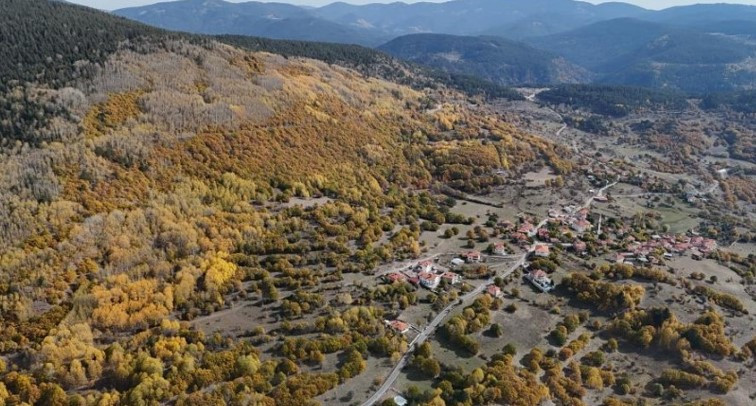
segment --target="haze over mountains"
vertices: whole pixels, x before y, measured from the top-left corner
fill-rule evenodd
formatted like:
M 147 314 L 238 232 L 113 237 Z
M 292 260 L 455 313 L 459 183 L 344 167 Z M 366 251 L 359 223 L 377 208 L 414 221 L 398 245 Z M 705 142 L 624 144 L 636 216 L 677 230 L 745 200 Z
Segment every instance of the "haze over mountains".
M 400 58 L 457 74 L 472 75 L 502 85 L 569 83 L 600 83 L 670 88 L 696 92 L 752 89 L 756 80 L 756 7 L 726 4 L 684 6 L 655 11 L 623 3 L 592 4 L 573 0 L 458 0 L 441 3 L 403 3 L 356 5 L 339 2 L 316 8 L 303 7 L 281 3 L 231 3 L 220 0 L 182 0 L 114 11 L 118 15 L 163 28 L 196 33 L 248 35 L 272 38 L 359 44 L 379 49 Z

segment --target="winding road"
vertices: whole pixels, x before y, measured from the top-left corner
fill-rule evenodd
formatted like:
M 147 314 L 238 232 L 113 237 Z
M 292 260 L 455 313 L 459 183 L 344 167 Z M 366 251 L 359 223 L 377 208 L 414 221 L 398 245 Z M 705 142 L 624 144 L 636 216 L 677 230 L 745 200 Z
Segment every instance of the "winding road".
M 378 402 L 391 388 L 403 369 L 407 364 L 415 347 L 423 343 L 432 335 L 443 321 L 456 307 L 461 306 L 471 299 L 482 293 L 488 285 L 492 283 L 496 277 L 506 278 L 520 267 L 525 264 L 528 255 L 535 247 L 535 243 L 528 251 L 519 256 L 517 261 L 513 265 L 503 272 L 493 276 L 473 290 L 462 296 L 458 300 L 444 308 L 410 343 L 407 350 L 400 359 L 375 393 L 360 406 L 371 406 Z M 596 196 L 601 196 L 609 188 L 617 184 L 618 180 L 603 187 L 593 195 L 586 199 L 584 203 L 578 210 L 590 206 Z M 537 230 L 545 225 L 548 220 L 548 217 L 537 224 Z

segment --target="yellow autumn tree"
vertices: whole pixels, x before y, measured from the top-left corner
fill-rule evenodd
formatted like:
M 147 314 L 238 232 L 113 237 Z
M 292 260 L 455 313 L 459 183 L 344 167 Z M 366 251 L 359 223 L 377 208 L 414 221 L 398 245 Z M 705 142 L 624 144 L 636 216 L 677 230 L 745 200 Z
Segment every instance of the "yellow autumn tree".
M 84 322 L 70 326 L 64 326 L 53 330 L 43 341 L 40 349 L 40 353 L 44 360 L 44 364 L 55 373 L 60 382 L 70 387 L 74 387 L 83 385 L 90 381 L 99 379 L 102 373 L 105 353 L 94 345 L 94 337 L 89 325 Z
M 228 254 L 224 252 L 218 252 L 207 256 L 201 263 L 200 267 L 204 272 L 204 280 L 205 288 L 208 292 L 215 293 L 221 293 L 225 287 L 235 274 L 237 269 L 236 265 L 226 260 Z

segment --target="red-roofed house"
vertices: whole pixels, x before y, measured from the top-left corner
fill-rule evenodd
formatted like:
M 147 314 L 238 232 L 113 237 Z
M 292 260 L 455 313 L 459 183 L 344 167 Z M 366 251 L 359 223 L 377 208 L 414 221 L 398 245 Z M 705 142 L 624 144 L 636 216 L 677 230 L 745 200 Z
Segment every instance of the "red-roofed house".
M 494 244 L 493 250 L 493 254 L 498 255 L 506 255 L 507 251 L 506 250 L 506 245 L 502 242 L 498 242 Z
M 415 270 L 418 272 L 431 272 L 433 269 L 433 262 L 429 260 L 423 260 L 425 261 L 421 261 L 416 265 Z
M 524 222 L 526 223 L 521 224 L 519 228 L 518 227 L 517 232 L 525 234 L 529 236 L 530 236 L 534 235 L 535 231 L 535 226 L 528 222 Z
M 405 281 L 406 279 L 405 275 L 402 274 L 397 272 L 393 272 L 388 274 L 384 276 L 384 279 L 389 283 L 393 283 L 399 281 Z
M 525 234 L 517 232 L 516 232 L 511 235 L 511 237 L 512 241 L 520 243 L 529 241 L 528 240 L 528 238 Z
M 547 292 L 553 290 L 554 286 L 553 282 L 544 271 L 540 270 L 534 270 L 525 276 L 525 278 L 542 291 Z
M 702 246 L 700 247 L 701 251 L 706 253 L 709 252 L 713 251 L 717 249 L 717 243 L 715 240 L 706 238 L 703 242 Z
M 407 323 L 400 320 L 391 320 L 393 321 L 388 321 L 386 322 L 391 328 L 400 333 L 403 334 L 409 331 L 410 327 L 411 326 Z
M 482 257 L 480 252 L 478 251 L 472 251 L 465 253 L 463 256 L 467 263 L 476 263 L 481 261 Z
M 686 251 L 691 248 L 691 245 L 688 243 L 675 243 L 672 250 L 678 253 L 682 253 Z
M 573 248 L 575 252 L 580 253 L 586 252 L 587 248 L 587 244 L 584 242 L 580 240 L 576 240 L 573 244 Z
M 584 219 L 580 219 L 572 222 L 571 227 L 574 230 L 579 233 L 583 233 L 591 228 L 591 223 L 588 221 Z
M 542 239 L 548 239 L 550 234 L 548 229 L 544 228 L 540 228 L 537 232 L 538 237 Z
M 462 281 L 462 277 L 458 274 L 451 272 L 446 272 L 440 276 L 450 285 L 455 285 L 461 282 Z
M 495 285 L 490 285 L 486 288 L 486 292 L 490 295 L 495 298 L 499 298 L 503 296 L 503 294 L 502 289 Z
M 550 247 L 544 244 L 539 244 L 535 246 L 534 251 L 534 255 L 537 257 L 548 257 L 550 254 Z
M 427 272 L 422 272 L 418 274 L 419 282 L 421 285 L 429 289 L 433 289 L 437 288 L 440 282 L 440 276 Z

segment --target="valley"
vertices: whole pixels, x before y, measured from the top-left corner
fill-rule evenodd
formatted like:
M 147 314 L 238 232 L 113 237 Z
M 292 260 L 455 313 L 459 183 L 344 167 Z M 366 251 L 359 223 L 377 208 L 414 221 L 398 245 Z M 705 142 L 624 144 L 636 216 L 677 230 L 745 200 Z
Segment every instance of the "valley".
M 47 0 L 8 0 L 0 3 L 0 102 L 0 405 L 148 405 L 369 406 L 576 405 L 617 406 L 678 404 L 696 406 L 744 405 L 756 402 L 756 186 L 755 111 L 752 90 L 699 93 L 554 80 L 536 87 L 506 87 L 526 79 L 494 81 L 436 70 L 358 46 L 256 38 L 225 31 L 205 35 L 166 31 L 95 10 Z M 249 15 L 289 13 L 294 17 L 348 21 L 364 9 L 340 3 L 304 12 L 297 6 L 262 3 L 235 5 L 210 0 L 178 3 L 195 7 L 243 7 Z M 585 14 L 565 0 L 565 15 L 583 15 L 585 25 L 619 14 L 643 15 L 643 9 L 615 4 L 588 6 Z M 503 32 L 523 21 L 503 21 L 498 14 L 489 17 Z M 646 17 L 655 21 L 689 15 L 679 10 Z M 441 5 L 391 5 L 404 11 Z M 401 20 L 372 20 L 377 28 Z M 172 24 L 193 22 L 174 15 Z M 512 44 L 487 40 L 481 46 Z

